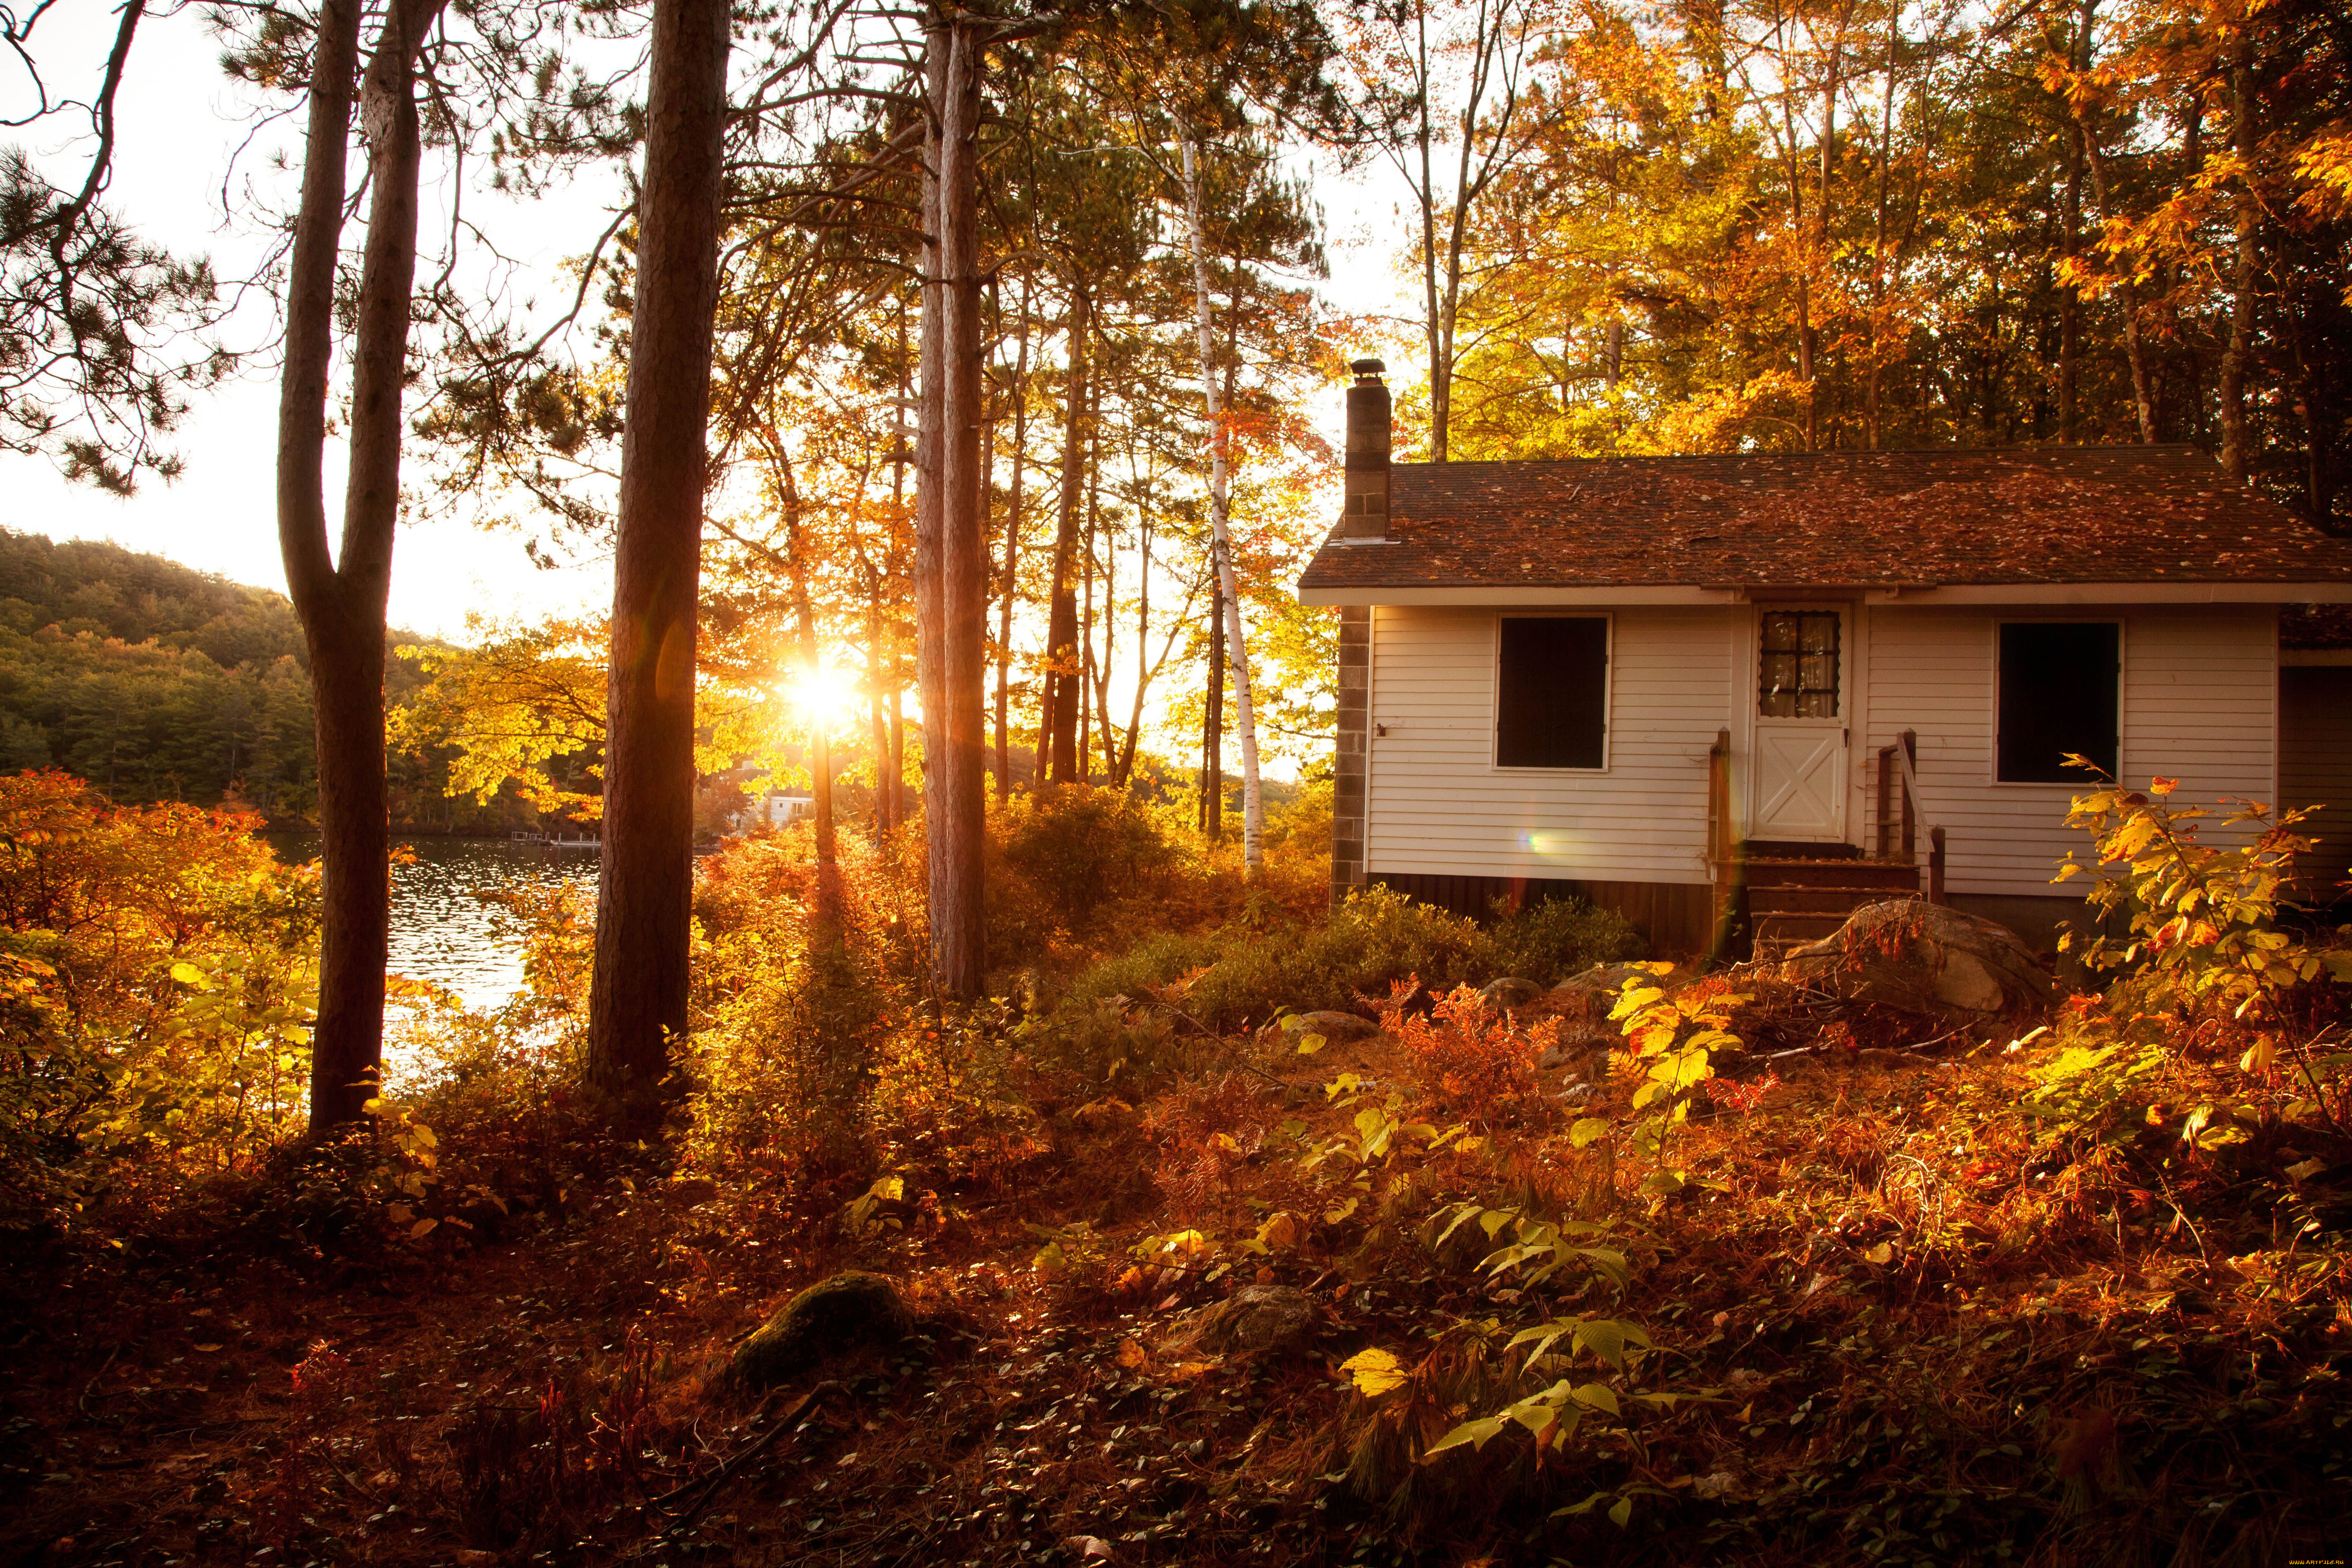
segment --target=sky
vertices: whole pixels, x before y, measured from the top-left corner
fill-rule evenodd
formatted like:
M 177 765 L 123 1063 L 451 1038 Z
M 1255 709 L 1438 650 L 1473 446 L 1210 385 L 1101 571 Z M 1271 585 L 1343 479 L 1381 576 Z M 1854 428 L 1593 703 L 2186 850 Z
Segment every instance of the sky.
M 217 69 L 219 49 L 193 9 L 142 23 L 120 96 L 119 153 L 107 203 L 152 240 L 178 251 L 208 253 L 224 277 L 250 268 L 262 242 L 251 225 L 226 215 L 251 211 L 262 192 L 282 201 L 292 184 L 270 161 L 299 151 L 299 126 L 254 123 L 250 100 Z M 265 355 L 226 384 L 199 395 L 172 440 L 186 465 L 175 482 L 149 479 L 127 500 L 66 481 L 46 458 L 0 453 L 0 525 L 64 538 L 106 539 L 245 583 L 283 590 L 274 512 L 275 363 Z M 464 641 L 469 615 L 521 620 L 595 609 L 610 599 L 609 561 L 593 558 L 553 572 L 535 568 L 524 551 L 526 530 L 496 525 L 507 504 L 496 497 L 460 501 L 403 526 L 396 542 L 389 620 L 398 630 Z M 1392 173 L 1377 166 L 1351 178 L 1318 169 L 1315 188 L 1331 224 L 1332 304 L 1353 313 L 1396 310 L 1400 295 L 1387 236 L 1408 231 L 1393 215 L 1401 194 Z M 567 289 L 561 268 L 601 231 L 613 175 L 609 173 L 532 204 L 467 196 L 468 214 L 516 265 L 517 283 L 551 299 Z M 114 8 L 93 0 L 68 0 L 42 17 L 35 41 L 53 95 L 92 91 L 113 33 Z M 56 171 L 78 169 L 77 121 L 60 119 L 36 127 L 29 150 Z M 232 343 L 267 342 L 274 322 L 266 300 L 243 307 L 226 334 Z M 29 82 L 0 76 L 0 109 L 14 118 L 31 105 Z M 329 516 L 339 517 L 342 454 L 330 444 Z M 1339 437 L 1342 391 L 1333 385 L 1317 421 Z M 234 185 L 224 179 L 234 153 L 239 159 Z M 424 226 L 435 227 L 430 195 Z

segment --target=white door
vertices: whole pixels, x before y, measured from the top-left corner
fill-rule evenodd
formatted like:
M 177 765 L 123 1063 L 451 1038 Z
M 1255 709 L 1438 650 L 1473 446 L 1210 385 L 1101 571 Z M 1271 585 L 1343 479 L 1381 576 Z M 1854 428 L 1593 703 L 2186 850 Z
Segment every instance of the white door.
M 1752 773 L 1747 837 L 1762 841 L 1843 842 L 1846 829 L 1849 725 L 1846 710 L 1848 616 L 1841 606 L 1802 605 L 1762 608 L 1759 613 Z

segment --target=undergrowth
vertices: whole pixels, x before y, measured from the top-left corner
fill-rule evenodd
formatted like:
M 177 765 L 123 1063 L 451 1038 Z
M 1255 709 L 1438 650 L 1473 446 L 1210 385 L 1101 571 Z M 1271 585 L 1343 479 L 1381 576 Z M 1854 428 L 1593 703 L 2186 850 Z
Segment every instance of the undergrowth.
M 1083 834 L 1016 814 L 1025 963 L 984 1006 L 943 1014 L 922 995 L 914 847 L 844 835 L 838 922 L 814 922 L 817 869 L 800 834 L 746 841 L 708 863 L 698 882 L 695 1046 L 667 1142 L 616 1153 L 588 1138 L 573 1098 L 586 956 L 585 910 L 560 895 L 509 900 L 532 984 L 494 1016 L 411 996 L 421 1047 L 340 1175 L 311 1166 L 293 1247 L 124 1231 L 15 1284 L 23 1331 L 0 1415 L 27 1463 L 8 1472 L 13 1556 L 58 1562 L 846 1562 L 1415 1563 L 2215 1564 L 2326 1554 L 2352 1459 L 2352 1304 L 2342 942 L 2280 924 L 2295 824 L 2249 812 L 2213 847 L 2164 793 L 2094 788 L 2077 807 L 2108 914 L 2084 956 L 2110 982 L 2034 1025 L 1844 1013 L 1822 982 L 1635 967 L 1613 999 L 1613 1050 L 1585 1043 L 1601 1011 L 1570 994 L 1505 1011 L 1475 988 L 1510 971 L 1538 981 L 1628 954 L 1622 936 L 1573 908 L 1478 926 L 1378 893 L 1300 926 L 1212 855 L 1123 840 L 1116 803 L 1074 798 Z M 846 1265 L 892 1274 L 935 1331 L 828 1363 L 762 1403 L 728 1392 L 729 1349 L 796 1289 Z M 221 980 L 194 959 L 219 922 L 127 968 L 122 1005 L 176 1009 Z M 1209 1347 L 1202 1317 L 1247 1288 L 1298 1304 L 1292 1336 L 1258 1354 Z M 1363 1038 L 1298 1020 L 1321 1004 L 1378 1013 Z M 1133 940 L 1154 895 L 1192 928 Z M 1035 923 L 1060 899 L 1095 901 L 1096 926 Z

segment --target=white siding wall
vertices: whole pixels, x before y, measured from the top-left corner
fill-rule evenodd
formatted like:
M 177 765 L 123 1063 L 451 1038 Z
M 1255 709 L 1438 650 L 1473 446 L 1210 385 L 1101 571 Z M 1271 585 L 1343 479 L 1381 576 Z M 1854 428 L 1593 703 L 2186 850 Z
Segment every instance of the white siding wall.
M 1895 606 L 1870 610 L 1866 743 L 1854 748 L 1857 793 L 1874 787 L 1875 751 L 1908 728 L 1917 733 L 1921 793 L 1927 819 L 1948 829 L 1948 886 L 1952 891 L 1993 894 L 2057 894 L 2048 881 L 2057 859 L 2088 847 L 2087 836 L 2063 826 L 2069 798 L 2085 785 L 1993 784 L 1996 626 L 2003 618 L 2033 618 L 2039 612 L 1951 611 Z M 2181 803 L 2211 805 L 2221 795 L 2273 799 L 2276 679 L 2275 612 L 2267 605 L 2119 608 L 2113 617 L 2124 623 L 2121 779 L 2138 787 L 2158 773 L 2179 779 Z M 1858 793 L 1854 820 L 1868 830 Z M 2088 612 L 2057 618 L 2105 618 Z
M 1382 606 L 1374 611 L 1367 870 L 1679 883 L 1706 883 L 1706 755 L 1730 709 L 1731 612 L 1713 609 L 1623 608 L 1614 610 L 1608 767 L 1599 772 L 1505 770 L 1493 766 L 1496 615 L 1493 611 Z
M 1754 619 L 1750 607 L 1614 609 L 1608 767 L 1599 772 L 1501 770 L 1492 764 L 1496 612 L 1485 609 L 1385 606 L 1374 609 L 1367 870 L 1703 884 L 1706 880 L 1706 751 L 1725 726 L 1745 753 Z M 1876 747 L 1915 730 L 1927 822 L 1948 829 L 1949 890 L 1990 894 L 2048 894 L 2053 863 L 2088 840 L 2063 825 L 2073 786 L 1992 783 L 1996 623 L 2042 613 L 1894 605 L 1859 611 L 1848 837 L 1869 847 Z M 2158 772 L 2181 780 L 2181 800 L 2208 805 L 2225 795 L 2273 800 L 2277 695 L 2275 611 L 2270 606 L 2120 607 L 2124 646 L 2122 777 L 2137 785 Z M 1734 756 L 1734 786 L 1744 794 L 1748 758 Z

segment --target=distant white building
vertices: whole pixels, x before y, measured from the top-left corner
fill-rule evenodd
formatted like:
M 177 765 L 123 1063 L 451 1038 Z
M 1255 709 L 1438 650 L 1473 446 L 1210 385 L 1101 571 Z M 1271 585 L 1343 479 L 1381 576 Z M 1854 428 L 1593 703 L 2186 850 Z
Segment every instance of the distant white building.
M 730 831 L 738 834 L 750 832 L 761 827 L 781 827 L 809 817 L 814 812 L 814 798 L 807 791 L 796 789 L 766 793 L 750 796 L 744 806 L 730 818 Z

